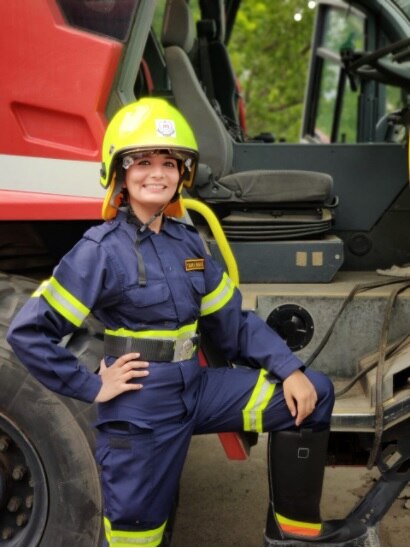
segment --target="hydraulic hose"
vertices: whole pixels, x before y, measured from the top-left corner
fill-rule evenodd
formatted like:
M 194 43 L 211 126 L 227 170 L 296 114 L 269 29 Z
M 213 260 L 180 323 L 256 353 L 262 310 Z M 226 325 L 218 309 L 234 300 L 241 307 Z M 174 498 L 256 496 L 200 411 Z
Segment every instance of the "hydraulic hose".
M 228 270 L 229 277 L 238 288 L 239 285 L 239 273 L 237 263 L 227 239 L 219 221 L 212 209 L 202 202 L 198 200 L 189 198 L 183 198 L 182 200 L 185 208 L 192 210 L 200 214 L 206 221 L 217 244 Z

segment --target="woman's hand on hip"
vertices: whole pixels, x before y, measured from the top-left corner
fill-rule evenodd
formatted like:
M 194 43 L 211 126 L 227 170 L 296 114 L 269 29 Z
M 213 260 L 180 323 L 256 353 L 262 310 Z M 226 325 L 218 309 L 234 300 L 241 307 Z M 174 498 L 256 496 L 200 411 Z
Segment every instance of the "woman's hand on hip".
M 102 386 L 95 399 L 99 403 L 108 401 L 125 392 L 133 390 L 140 390 L 143 386 L 142 384 L 130 382 L 138 378 L 142 378 L 150 374 L 147 370 L 149 363 L 145 361 L 139 361 L 140 353 L 130 353 L 119 357 L 110 367 L 106 366 L 104 359 L 100 361 L 100 369 L 99 374 L 102 380 Z

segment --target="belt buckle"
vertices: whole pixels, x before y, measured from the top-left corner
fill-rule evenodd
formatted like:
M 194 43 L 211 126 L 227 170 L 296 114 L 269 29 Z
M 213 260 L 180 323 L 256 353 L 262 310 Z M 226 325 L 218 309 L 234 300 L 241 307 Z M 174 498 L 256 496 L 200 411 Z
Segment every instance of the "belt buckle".
M 174 355 L 174 361 L 182 361 L 190 359 L 193 355 L 194 347 L 193 341 L 190 339 L 179 339 L 175 342 Z

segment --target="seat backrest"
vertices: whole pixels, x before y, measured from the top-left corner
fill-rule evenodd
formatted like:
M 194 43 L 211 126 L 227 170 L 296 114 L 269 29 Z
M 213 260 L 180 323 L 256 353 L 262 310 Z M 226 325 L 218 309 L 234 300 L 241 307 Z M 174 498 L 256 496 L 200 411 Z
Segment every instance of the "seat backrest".
M 187 119 L 195 134 L 198 142 L 201 163 L 208 165 L 217 179 L 231 172 L 233 157 L 233 141 L 211 104 L 203 89 L 200 81 L 195 71 L 189 55 L 191 54 L 195 44 L 195 26 L 189 6 L 185 0 L 167 0 L 161 37 L 167 68 L 176 105 Z
M 207 57 L 210 69 L 210 77 L 212 80 L 213 99 L 217 101 L 222 114 L 230 125 L 240 127 L 239 106 L 239 95 L 237 81 L 225 42 L 225 4 L 224 0 L 200 0 L 201 11 L 204 18 L 197 23 L 199 46 L 198 50 L 199 66 L 201 69 L 201 57 Z M 201 80 L 205 80 L 201 72 L 199 74 Z

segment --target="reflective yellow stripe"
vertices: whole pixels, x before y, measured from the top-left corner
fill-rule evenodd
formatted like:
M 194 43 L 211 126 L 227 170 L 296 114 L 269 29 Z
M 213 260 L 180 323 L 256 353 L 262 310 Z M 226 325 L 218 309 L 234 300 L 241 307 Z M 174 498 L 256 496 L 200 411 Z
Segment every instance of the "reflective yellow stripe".
M 156 546 L 160 545 L 167 521 L 165 521 L 162 525 L 155 529 L 144 531 L 136 531 L 116 530 L 112 529 L 111 522 L 104 516 L 104 523 L 106 538 L 110 547 L 136 547 L 140 546 L 145 547 Z
M 53 308 L 66 319 L 78 327 L 80 326 L 90 311 L 90 310 L 73 295 L 69 292 L 52 276 L 50 279 L 42 283 L 38 289 L 33 294 L 34 297 L 38 297 L 43 296 L 50 306 Z
M 49 280 L 44 280 L 37 289 L 33 292 L 32 297 L 40 297 L 43 291 L 48 284 Z
M 134 331 L 123 328 L 120 328 L 116 330 L 105 329 L 105 333 L 112 336 L 140 338 L 165 339 L 171 339 L 175 340 L 180 339 L 191 338 L 196 335 L 198 322 L 192 324 L 186 325 L 174 330 L 152 330 Z
M 276 385 L 270 382 L 266 379 L 267 372 L 261 369 L 258 379 L 251 396 L 246 406 L 243 410 L 244 431 L 248 431 L 263 432 L 263 413 L 274 393 Z
M 276 512 L 275 514 L 278 522 L 280 526 L 283 530 L 291 533 L 298 534 L 306 536 L 317 536 L 321 532 L 322 524 L 320 523 L 312 523 L 299 521 L 288 518 Z
M 210 293 L 206 295 L 202 298 L 201 307 L 201 316 L 205 316 L 213 313 L 221 309 L 231 298 L 235 290 L 235 286 L 231 280 L 226 273 L 224 273 L 221 281 L 217 287 Z

